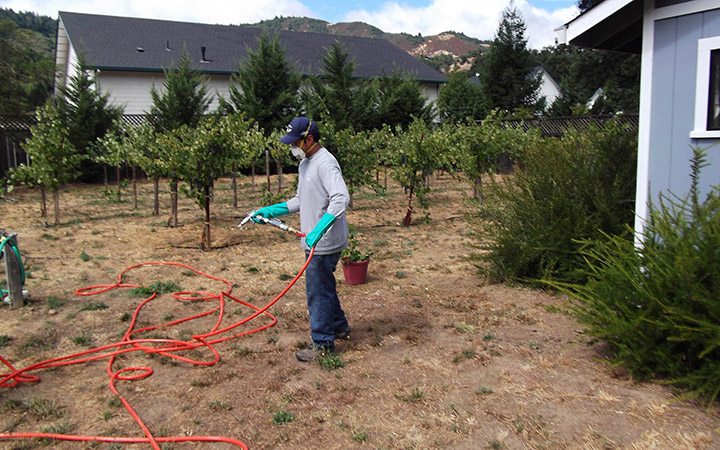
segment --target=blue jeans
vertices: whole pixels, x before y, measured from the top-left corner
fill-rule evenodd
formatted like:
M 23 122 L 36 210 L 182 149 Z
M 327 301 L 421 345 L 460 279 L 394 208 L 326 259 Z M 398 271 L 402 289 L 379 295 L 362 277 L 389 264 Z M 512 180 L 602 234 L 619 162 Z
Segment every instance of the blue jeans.
M 306 270 L 306 292 L 312 341 L 315 346 L 334 351 L 335 332 L 340 332 L 348 329 L 348 323 L 340 304 L 336 289 L 336 283 L 334 272 L 340 257 L 340 253 L 325 255 L 314 255 Z M 306 252 L 306 259 L 310 253 Z

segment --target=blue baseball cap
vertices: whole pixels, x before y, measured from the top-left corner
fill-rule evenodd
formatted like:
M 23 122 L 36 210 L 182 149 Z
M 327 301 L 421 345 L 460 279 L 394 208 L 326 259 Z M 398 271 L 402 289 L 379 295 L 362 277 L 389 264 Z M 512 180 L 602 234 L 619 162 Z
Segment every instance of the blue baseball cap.
M 291 144 L 307 136 L 308 134 L 319 135 L 319 130 L 315 122 L 305 117 L 297 117 L 289 123 L 286 129 L 287 134 L 279 139 L 283 144 Z

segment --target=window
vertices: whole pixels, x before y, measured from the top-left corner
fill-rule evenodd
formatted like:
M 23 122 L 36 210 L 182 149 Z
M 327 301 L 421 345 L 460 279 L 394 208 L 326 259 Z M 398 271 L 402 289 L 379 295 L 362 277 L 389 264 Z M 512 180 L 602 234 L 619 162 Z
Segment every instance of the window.
M 714 37 L 698 40 L 698 53 L 694 128 L 690 134 L 690 138 L 720 138 L 720 37 Z

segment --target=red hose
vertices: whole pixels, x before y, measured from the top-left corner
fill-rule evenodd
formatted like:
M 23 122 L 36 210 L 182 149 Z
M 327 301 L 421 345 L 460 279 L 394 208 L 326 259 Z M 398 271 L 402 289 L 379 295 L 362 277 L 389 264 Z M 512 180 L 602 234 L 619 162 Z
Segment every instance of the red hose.
M 197 315 L 134 330 L 141 308 L 157 297 L 155 293 L 138 305 L 123 339 L 119 342 L 34 364 L 19 370 L 0 355 L 0 361 L 11 370 L 9 374 L 0 374 L 0 387 L 14 387 L 21 383 L 39 382 L 40 378 L 27 373 L 45 369 L 84 363 L 108 358 L 107 372 L 111 391 L 117 396 L 141 429 L 145 437 L 117 437 L 69 435 L 49 433 L 0 433 L 0 439 L 46 438 L 71 441 L 122 443 L 149 443 L 153 449 L 160 450 L 159 443 L 176 442 L 219 442 L 232 444 L 247 450 L 246 444 L 232 438 L 212 436 L 201 436 L 155 437 L 126 399 L 121 396 L 115 385 L 116 381 L 133 381 L 151 376 L 154 370 L 149 367 L 130 367 L 114 371 L 112 367 L 117 356 L 132 352 L 143 352 L 147 354 L 158 354 L 195 365 L 208 366 L 216 364 L 220 359 L 220 355 L 213 345 L 270 328 L 278 322 L 267 310 L 286 294 L 303 274 L 314 254 L 314 247 L 300 272 L 294 277 L 283 291 L 262 308 L 257 307 L 231 296 L 232 284 L 225 280 L 208 275 L 184 264 L 169 262 L 150 262 L 134 265 L 121 272 L 116 283 L 111 285 L 100 285 L 82 288 L 75 291 L 75 295 L 86 296 L 95 295 L 122 287 L 136 288 L 141 286 L 122 283 L 124 275 L 134 269 L 145 266 L 164 265 L 183 267 L 211 279 L 225 283 L 229 288 L 218 294 L 195 292 L 177 292 L 172 296 L 179 301 L 218 300 L 218 307 Z M 192 335 L 192 340 L 184 341 L 169 339 L 134 339 L 132 335 L 175 325 L 210 315 L 218 312 L 218 320 L 209 332 Z M 226 298 L 254 310 L 252 314 L 229 326 L 222 328 Z M 214 356 L 211 361 L 197 361 L 175 353 L 193 349 L 206 346 Z M 229 336 L 221 336 L 263 314 L 271 319 L 270 323 Z

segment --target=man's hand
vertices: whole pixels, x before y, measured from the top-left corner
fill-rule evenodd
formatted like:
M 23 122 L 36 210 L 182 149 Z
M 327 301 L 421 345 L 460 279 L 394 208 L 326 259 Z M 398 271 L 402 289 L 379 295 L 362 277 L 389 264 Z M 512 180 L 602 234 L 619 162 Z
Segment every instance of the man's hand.
M 336 219 L 334 215 L 327 213 L 325 213 L 319 222 L 316 226 L 311 232 L 307 234 L 305 238 L 305 243 L 309 246 L 307 247 L 313 248 L 332 225 Z
M 261 216 L 270 219 L 288 214 L 290 214 L 286 203 L 284 202 L 264 207 L 256 211 L 256 212 L 252 219 L 256 223 L 265 223 L 254 218 L 257 216 Z

